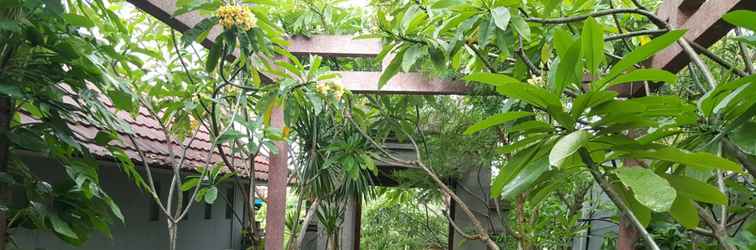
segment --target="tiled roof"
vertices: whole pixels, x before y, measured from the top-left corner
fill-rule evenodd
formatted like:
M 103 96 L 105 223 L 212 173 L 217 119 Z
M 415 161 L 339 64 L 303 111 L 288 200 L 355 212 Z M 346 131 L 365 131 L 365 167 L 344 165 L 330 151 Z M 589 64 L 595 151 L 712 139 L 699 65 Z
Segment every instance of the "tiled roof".
M 130 126 L 134 132 L 134 140 L 144 154 L 148 164 L 153 168 L 171 168 L 169 145 L 157 121 L 150 117 L 147 109 L 141 108 L 135 118 L 126 112 L 120 111 L 115 114 Z M 189 145 L 183 169 L 192 170 L 198 166 L 208 165 L 206 161 L 211 148 L 214 152 L 210 160 L 209 165 L 223 162 L 216 148 L 212 147 L 207 130 L 201 129 L 193 142 Z M 84 143 L 91 153 L 99 158 L 107 160 L 115 160 L 107 149 L 94 143 L 94 139 L 100 129 L 85 121 L 69 121 L 68 125 Z M 114 141 L 110 144 L 124 150 L 134 162 L 142 162 L 137 149 L 125 133 L 118 133 L 122 136 L 120 141 Z M 258 156 L 255 162 L 255 177 L 259 180 L 268 181 L 268 161 L 266 156 Z M 237 172 L 243 177 L 249 177 L 249 161 L 240 157 L 229 157 Z M 175 162 L 179 161 L 182 151 L 182 146 L 173 142 Z M 22 123 L 34 122 L 29 116 L 22 116 Z M 224 147 L 224 152 L 228 154 L 231 150 Z M 106 105 L 111 104 L 105 100 Z M 111 106 L 111 112 L 115 111 Z M 184 143 L 188 143 L 188 138 Z

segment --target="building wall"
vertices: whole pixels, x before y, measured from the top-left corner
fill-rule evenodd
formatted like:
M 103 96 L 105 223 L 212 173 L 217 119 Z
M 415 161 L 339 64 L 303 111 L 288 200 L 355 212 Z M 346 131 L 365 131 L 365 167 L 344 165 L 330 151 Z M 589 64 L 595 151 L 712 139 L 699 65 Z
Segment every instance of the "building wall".
M 158 220 L 150 220 L 151 201 L 144 192 L 139 190 L 114 164 L 104 163 L 100 170 L 100 177 L 103 188 L 114 200 L 119 206 L 125 217 L 125 224 L 118 221 L 111 225 L 112 240 L 97 231 L 82 247 L 74 247 L 56 238 L 52 233 L 39 231 L 21 230 L 13 232 L 13 237 L 20 249 L 37 250 L 99 250 L 103 249 L 116 250 L 161 250 L 168 249 L 168 238 L 166 218 L 161 212 Z M 214 250 L 241 249 L 241 227 L 237 219 L 226 217 L 226 203 L 220 196 L 225 194 L 233 186 L 229 185 L 222 190 L 216 202 L 212 206 L 210 219 L 205 219 L 205 203 L 193 203 L 188 213 L 188 218 L 179 223 L 179 232 L 177 249 L 184 250 Z M 49 160 L 28 156 L 25 160 L 33 172 L 52 183 L 66 177 L 62 167 Z M 170 182 L 170 175 L 165 171 L 152 171 L 159 183 L 161 198 L 166 199 Z M 239 216 L 243 215 L 244 201 L 239 190 L 234 190 L 234 209 Z

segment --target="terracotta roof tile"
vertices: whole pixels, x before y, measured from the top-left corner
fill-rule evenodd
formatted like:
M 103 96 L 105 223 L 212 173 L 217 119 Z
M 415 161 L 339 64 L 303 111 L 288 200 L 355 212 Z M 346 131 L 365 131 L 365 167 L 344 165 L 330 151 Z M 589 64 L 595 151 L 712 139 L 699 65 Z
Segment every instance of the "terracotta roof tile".
M 182 148 L 180 144 L 167 142 L 158 122 L 150 117 L 146 109 L 140 107 L 140 112 L 134 117 L 127 113 L 120 111 L 116 113 L 117 117 L 129 124 L 134 132 L 134 140 L 143 152 L 150 167 L 169 168 L 172 164 L 169 159 L 169 144 L 174 147 L 174 157 L 176 162 L 180 160 Z M 198 166 L 206 165 L 206 161 L 212 147 L 208 133 L 201 130 L 193 142 L 189 145 L 186 155 L 184 169 L 191 170 Z M 70 121 L 68 125 L 83 141 L 92 154 L 104 159 L 113 160 L 112 156 L 108 150 L 94 143 L 94 139 L 99 130 L 96 126 L 85 121 Z M 120 141 L 111 142 L 111 145 L 121 148 L 135 161 L 141 161 L 137 150 L 125 133 L 121 133 Z M 266 156 L 258 156 L 255 160 L 255 177 L 259 180 L 268 181 L 268 161 Z M 238 157 L 228 157 L 242 177 L 249 177 L 248 163 L 245 159 Z M 211 165 L 223 162 L 217 150 L 213 148 L 213 154 L 209 162 Z M 22 114 L 22 123 L 32 122 L 35 120 L 27 115 Z M 110 107 L 109 100 L 103 103 Z M 224 151 L 229 152 L 229 148 L 224 146 Z

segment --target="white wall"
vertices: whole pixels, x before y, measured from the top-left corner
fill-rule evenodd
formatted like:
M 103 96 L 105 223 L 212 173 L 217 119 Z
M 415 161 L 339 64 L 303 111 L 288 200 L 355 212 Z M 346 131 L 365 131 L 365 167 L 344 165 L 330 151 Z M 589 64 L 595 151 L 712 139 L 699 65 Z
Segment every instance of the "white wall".
M 145 193 L 137 189 L 135 185 L 114 164 L 104 163 L 100 170 L 101 185 L 120 207 L 125 217 L 125 225 L 114 218 L 115 222 L 111 227 L 113 238 L 109 239 L 97 231 L 84 246 L 78 247 L 69 245 L 47 232 L 20 230 L 13 232 L 13 237 L 20 249 L 39 250 L 63 250 L 72 249 L 99 250 L 103 249 L 120 250 L 160 250 L 168 248 L 167 231 L 165 216 L 161 214 L 160 219 L 152 222 L 149 217 L 150 202 Z M 227 188 L 223 189 L 217 200 L 212 206 L 212 215 L 210 220 L 205 219 L 205 210 L 204 203 L 194 203 L 188 214 L 188 219 L 183 221 L 179 224 L 178 249 L 185 250 L 212 250 L 241 249 L 240 225 L 236 219 L 226 219 L 226 203 L 220 196 L 226 192 Z M 66 177 L 62 167 L 46 159 L 26 157 L 27 165 L 39 176 L 48 180 L 52 183 Z M 166 171 L 153 171 L 160 183 L 161 196 L 163 200 L 167 195 L 170 179 Z M 242 215 L 244 201 L 239 190 L 235 190 L 234 207 L 237 214 Z

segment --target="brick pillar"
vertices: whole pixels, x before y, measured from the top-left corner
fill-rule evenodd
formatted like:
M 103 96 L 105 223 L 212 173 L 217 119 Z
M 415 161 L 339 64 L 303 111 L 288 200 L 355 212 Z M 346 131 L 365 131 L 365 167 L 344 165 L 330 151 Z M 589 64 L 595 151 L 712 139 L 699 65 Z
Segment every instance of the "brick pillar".
M 276 148 L 278 152 L 275 154 L 271 153 L 270 157 L 268 189 L 268 208 L 266 216 L 265 250 L 283 250 L 284 226 L 284 220 L 286 212 L 287 174 L 288 176 L 287 159 L 288 147 L 287 142 L 283 141 L 275 142 Z M 271 127 L 283 129 L 284 125 L 284 112 L 282 107 L 278 106 L 273 108 L 271 116 Z

